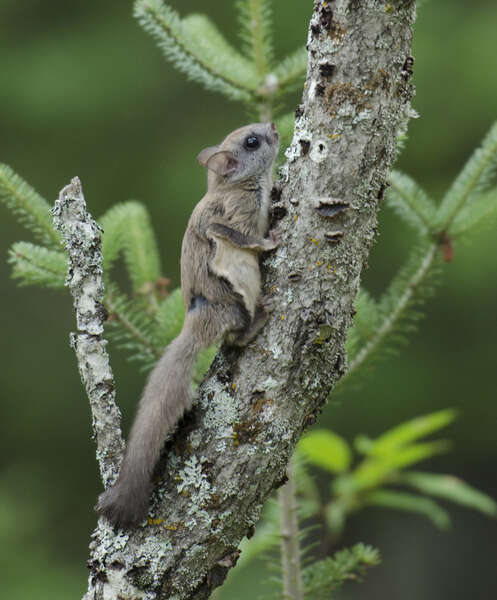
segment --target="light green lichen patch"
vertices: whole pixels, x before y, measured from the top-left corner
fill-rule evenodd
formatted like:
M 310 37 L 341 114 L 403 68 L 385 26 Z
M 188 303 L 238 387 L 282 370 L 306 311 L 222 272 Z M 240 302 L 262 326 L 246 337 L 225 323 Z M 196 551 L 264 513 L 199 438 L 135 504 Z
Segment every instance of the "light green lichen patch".
M 211 519 L 209 514 L 205 509 L 211 498 L 216 492 L 215 486 L 212 486 L 201 465 L 208 460 L 202 457 L 199 460 L 196 455 L 191 455 L 185 462 L 183 469 L 180 470 L 178 476 L 178 482 L 176 486 L 177 492 L 188 498 L 187 514 L 192 518 L 185 521 L 185 526 L 191 529 L 196 526 L 200 522 L 208 525 Z
M 204 424 L 210 429 L 216 431 L 216 438 L 222 438 L 229 437 L 231 433 L 231 426 L 239 419 L 239 413 L 236 399 L 234 395 L 230 394 L 217 382 L 211 380 L 205 387 L 200 400 L 201 407 L 205 408 Z

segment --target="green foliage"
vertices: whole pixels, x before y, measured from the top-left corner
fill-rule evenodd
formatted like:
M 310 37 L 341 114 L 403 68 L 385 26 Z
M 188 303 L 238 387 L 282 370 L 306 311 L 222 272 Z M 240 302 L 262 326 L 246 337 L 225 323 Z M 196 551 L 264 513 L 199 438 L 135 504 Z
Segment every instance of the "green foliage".
M 436 207 L 433 202 L 424 191 L 418 185 L 415 181 L 405 174 L 395 171 L 389 177 L 390 187 L 386 196 L 388 205 L 404 219 L 407 223 L 415 228 L 422 234 L 427 235 L 432 233 L 432 228 L 435 221 Z
M 214 345 L 199 352 L 194 366 L 193 379 L 194 383 L 198 384 L 202 381 L 210 366 L 214 358 L 218 348 Z
M 228 97 L 235 100 L 249 101 L 257 84 L 257 75 L 250 62 L 243 57 L 225 41 L 211 22 L 205 16 L 195 16 L 187 21 L 181 19 L 173 9 L 159 0 L 138 0 L 135 4 L 135 16 L 143 27 L 154 37 L 167 59 L 190 79 L 201 83 L 208 89 L 219 92 Z
M 112 207 L 100 220 L 103 231 L 102 249 L 106 288 L 104 303 L 109 315 L 107 326 L 110 338 L 120 347 L 129 353 L 131 359 L 140 361 L 144 369 L 150 369 L 161 354 L 163 349 L 180 330 L 184 316 L 184 309 L 179 289 L 159 306 L 159 285 L 162 281 L 159 255 L 156 240 L 147 211 L 143 205 L 132 201 Z M 52 248 L 56 244 L 60 246 L 58 235 L 52 228 L 49 205 L 35 191 L 9 168 L 0 166 L 0 197 L 13 212 L 20 217 L 21 222 L 47 245 L 37 245 L 27 242 L 15 242 L 9 252 L 9 261 L 12 265 L 12 276 L 20 281 L 21 285 L 41 285 L 53 288 L 64 288 L 67 271 L 67 256 L 61 251 Z M 111 268 L 122 253 L 132 288 L 132 295 L 128 296 L 119 290 L 110 277 Z M 212 349 L 207 349 L 199 358 L 195 374 L 197 380 L 208 367 L 208 361 L 212 359 Z M 171 310 L 171 314 L 165 318 L 165 307 Z M 176 322 L 176 330 L 171 329 L 171 321 Z
M 306 71 L 307 65 L 307 53 L 305 47 L 303 46 L 287 57 L 274 69 L 274 74 L 279 82 L 279 86 L 286 91 L 290 92 L 301 87 L 302 83 L 302 78 Z
M 314 464 L 326 469 L 331 472 L 338 473 L 345 471 L 349 468 L 352 457 L 350 448 L 346 441 L 338 435 L 328 430 L 317 430 L 310 435 L 303 438 L 299 445 L 299 450 L 308 461 Z
M 372 366 L 385 357 L 393 354 L 400 344 L 404 343 L 408 334 L 415 330 L 417 321 L 422 317 L 421 307 L 433 293 L 440 267 L 440 262 L 435 243 L 423 239 L 413 249 L 405 265 L 400 269 L 377 303 L 364 289 L 358 294 L 355 305 L 357 312 L 347 340 L 348 370 L 336 386 L 334 391 L 342 391 L 350 382 L 357 383 L 356 372 L 365 375 Z
M 208 89 L 222 94 L 230 99 L 247 104 L 252 110 L 254 106 L 259 106 L 259 118 L 269 120 L 273 116 L 275 100 L 302 86 L 307 60 L 304 47 L 282 60 L 279 64 L 275 64 L 271 23 L 271 3 L 267 0 L 239 0 L 236 5 L 238 10 L 243 54 L 234 49 L 205 15 L 193 15 L 182 18 L 170 7 L 161 0 L 137 0 L 135 4 L 135 15 L 143 27 L 155 38 L 167 59 L 190 79 L 198 82 Z
M 329 600 L 331 592 L 337 590 L 346 582 L 361 579 L 368 568 L 380 564 L 381 560 L 378 550 L 363 544 L 357 544 L 352 547 L 336 552 L 332 558 L 328 558 L 318 561 L 306 568 L 302 571 L 305 598 L 316 600 Z
M 157 345 L 165 347 L 168 344 L 180 333 L 183 323 L 185 314 L 183 301 L 180 288 L 176 288 L 160 304 L 156 317 L 157 326 L 155 330 L 154 335 Z
M 382 320 L 377 303 L 369 294 L 365 289 L 361 288 L 358 293 L 355 299 L 355 303 L 356 313 L 353 324 L 349 331 L 347 338 L 346 346 L 349 363 L 352 362 L 364 345 L 364 344 L 373 339 L 379 327 L 380 321 Z M 350 372 L 350 364 L 349 366 L 349 374 Z
M 441 498 L 478 510 L 490 516 L 497 516 L 497 504 L 490 497 L 452 476 L 409 471 L 408 468 L 441 452 L 448 451 L 448 442 L 443 440 L 429 441 L 418 441 L 450 424 L 457 414 L 452 410 L 445 410 L 418 417 L 394 427 L 373 440 L 363 436 L 358 437 L 355 444 L 359 452 L 366 455 L 353 466 L 351 458 L 348 468 L 338 471 L 335 464 L 341 462 L 343 439 L 339 445 L 323 445 L 327 432 L 317 430 L 306 435 L 298 445 L 298 454 L 303 455 L 309 464 L 321 468 L 336 476 L 331 485 L 331 500 L 322 508 L 319 502 L 314 515 L 325 514 L 329 531 L 335 536 L 340 534 L 349 515 L 369 505 L 381 506 L 414 512 L 426 516 L 436 525 L 443 528 L 451 522 L 448 513 L 433 500 L 422 495 L 416 495 L 403 491 L 388 489 L 390 485 L 411 487 L 424 494 Z
M 448 235 L 455 237 L 461 237 L 469 233 L 474 234 L 483 227 L 487 228 L 495 225 L 497 218 L 497 187 L 484 193 L 476 198 L 470 203 L 465 205 L 455 217 L 448 229 Z
M 236 4 L 239 14 L 240 37 L 243 43 L 243 51 L 255 67 L 258 76 L 262 78 L 269 72 L 274 60 L 274 52 L 272 36 L 271 3 L 267 0 L 239 0 Z
M 156 325 L 153 319 L 143 309 L 143 305 L 135 300 L 130 299 L 124 294 L 120 292 L 115 284 L 108 284 L 105 296 L 105 305 L 109 313 L 108 328 L 109 337 L 121 348 L 128 352 L 130 360 L 140 361 L 145 370 L 150 369 L 161 355 L 161 347 L 155 343 L 154 332 Z
M 497 504 L 493 499 L 470 486 L 466 483 L 455 476 L 421 472 L 410 471 L 410 472 L 400 474 L 397 479 L 401 483 L 427 494 L 451 501 L 460 505 L 475 509 L 489 516 L 493 517 L 497 517 Z
M 275 119 L 275 121 L 280 137 L 280 147 L 278 161 L 280 165 L 283 161 L 285 151 L 291 143 L 293 135 L 295 119 L 295 116 L 293 112 L 281 116 Z
M 497 163 L 497 122 L 491 128 L 480 147 L 476 149 L 460 173 L 456 178 L 443 200 L 438 213 L 438 230 L 448 230 L 461 209 L 472 204 L 475 199 L 489 188 L 494 180 Z
M 144 206 L 137 202 L 130 201 L 125 203 L 114 205 L 100 220 L 100 224 L 103 230 L 102 247 L 104 272 L 108 275 L 114 263 L 122 251 L 134 294 L 149 294 L 154 292 L 153 286 L 161 278 L 161 268 L 159 254 L 155 235 L 151 225 L 149 214 Z
M 327 531 L 318 525 L 309 530 L 320 532 L 319 541 L 323 546 L 336 543 L 349 517 L 358 511 L 370 507 L 378 507 L 413 513 L 425 517 L 442 530 L 450 526 L 450 514 L 433 497 L 454 502 L 493 517 L 497 517 L 497 503 L 490 497 L 453 476 L 408 470 L 414 465 L 448 449 L 448 442 L 443 440 L 425 441 L 426 436 L 439 431 L 453 422 L 457 414 L 452 410 L 443 410 L 412 419 L 394 427 L 374 439 L 361 435 L 355 442 L 358 452 L 364 456 L 354 461 L 350 444 L 335 433 L 324 430 L 316 430 L 305 435 L 300 441 L 294 456 L 294 475 L 297 486 L 297 513 L 299 522 L 326 523 Z M 376 565 L 379 561 L 378 550 L 359 544 L 322 560 L 311 560 L 310 565 L 302 570 L 305 598 L 313 599 L 326 598 L 346 580 L 356 579 L 363 574 L 363 567 Z M 261 521 L 252 540 L 244 542 L 241 563 L 242 567 L 255 557 L 275 549 L 278 543 L 279 505 L 272 500 L 264 509 Z M 334 476 L 330 486 L 331 496 L 323 501 L 319 491 L 309 472 L 309 467 L 317 467 Z M 304 542 L 303 556 L 313 551 L 306 541 L 309 527 L 300 527 L 299 539 Z M 414 488 L 419 494 L 393 488 Z
M 417 513 L 428 518 L 433 524 L 441 529 L 447 529 L 450 525 L 450 518 L 447 512 L 431 499 L 418 496 L 407 493 L 390 490 L 377 490 L 368 495 L 366 504 L 376 506 L 404 511 Z
M 270 499 L 264 505 L 261 517 L 254 534 L 250 539 L 244 539 L 241 544 L 240 548 L 241 552 L 237 566 L 244 569 L 252 560 L 268 552 L 277 548 L 280 542 L 280 515 L 278 503 L 274 499 Z
M 398 450 L 406 445 L 434 432 L 450 424 L 456 418 L 457 414 L 454 410 L 448 409 L 421 416 L 398 425 L 379 436 L 376 440 L 372 441 L 362 435 L 355 443 L 360 451 L 371 456 L 387 456 L 392 455 Z
M 9 251 L 9 261 L 13 266 L 12 274 L 13 278 L 20 280 L 20 285 L 40 285 L 53 288 L 64 288 L 67 271 L 67 257 L 63 252 L 50 249 L 27 242 L 15 242 Z
M 442 255 L 446 262 L 452 260 L 453 244 L 463 237 L 476 232 L 480 226 L 494 223 L 497 216 L 497 188 L 493 187 L 497 162 L 497 123 L 492 126 L 479 148 L 475 151 L 453 183 L 439 207 L 409 176 L 394 171 L 389 178 L 391 187 L 386 196 L 387 204 L 409 225 L 416 229 L 420 237 L 404 265 L 377 302 L 364 291 L 360 292 L 356 300 L 357 313 L 347 341 L 349 368 L 347 373 L 339 382 L 334 391 L 343 390 L 347 384 L 357 382 L 356 373 L 365 374 L 369 367 L 385 356 L 390 355 L 414 328 L 416 323 L 422 316 L 421 307 L 432 294 L 436 283 L 440 280 L 440 271 L 443 265 Z
M 60 238 L 57 232 L 53 229 L 51 220 L 49 204 L 29 185 L 6 165 L 0 163 L 0 203 L 5 204 L 8 209 L 15 215 L 22 224 L 32 231 L 36 239 L 44 244 L 57 247 L 60 247 Z
M 157 348 L 163 348 L 169 344 L 180 332 L 182 328 L 185 315 L 184 305 L 180 288 L 176 288 L 161 302 L 154 317 L 155 323 L 152 335 L 154 344 Z M 216 347 L 211 347 L 201 351 L 198 356 L 195 365 L 193 379 L 195 383 L 199 383 L 208 369 L 214 358 L 216 351 Z

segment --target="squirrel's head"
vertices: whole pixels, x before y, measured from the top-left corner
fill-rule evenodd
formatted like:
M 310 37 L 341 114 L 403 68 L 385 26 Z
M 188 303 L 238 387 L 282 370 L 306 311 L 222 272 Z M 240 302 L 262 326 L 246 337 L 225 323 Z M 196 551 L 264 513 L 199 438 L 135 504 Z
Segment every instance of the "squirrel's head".
M 279 143 L 279 136 L 274 123 L 254 123 L 235 130 L 226 137 L 222 143 L 217 146 L 208 147 L 201 151 L 197 158 L 198 162 L 217 175 L 217 180 L 229 183 L 236 183 L 265 174 L 271 170 L 278 151 Z

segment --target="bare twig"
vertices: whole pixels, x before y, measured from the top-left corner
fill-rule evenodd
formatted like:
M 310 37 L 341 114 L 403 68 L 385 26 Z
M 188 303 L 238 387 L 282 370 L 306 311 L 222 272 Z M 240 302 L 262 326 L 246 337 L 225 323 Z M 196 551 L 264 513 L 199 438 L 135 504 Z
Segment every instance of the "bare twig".
M 114 380 L 106 348 L 107 342 L 102 336 L 106 312 L 102 304 L 104 291 L 102 276 L 101 234 L 99 227 L 87 211 L 80 181 L 76 176 L 61 192 L 52 211 L 55 228 L 61 233 L 64 244 L 69 256 L 69 268 L 66 282 L 74 299 L 78 333 L 71 333 L 71 345 L 75 350 L 81 377 L 90 402 L 94 433 L 97 444 L 97 457 L 103 482 L 107 485 L 112 482 L 117 472 L 124 446 L 120 428 L 121 413 L 115 402 Z
M 278 495 L 280 510 L 281 561 L 282 565 L 283 585 L 283 596 L 285 600 L 303 600 L 301 567 L 297 509 L 296 484 L 292 460 L 289 461 L 288 468 L 288 480 L 286 484 L 280 488 Z

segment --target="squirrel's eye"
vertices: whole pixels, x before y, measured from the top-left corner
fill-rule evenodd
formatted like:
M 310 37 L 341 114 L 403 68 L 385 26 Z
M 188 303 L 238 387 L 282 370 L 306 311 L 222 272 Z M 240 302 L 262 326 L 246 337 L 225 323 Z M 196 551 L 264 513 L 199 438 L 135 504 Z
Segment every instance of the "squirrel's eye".
M 245 140 L 244 144 L 245 148 L 250 149 L 255 149 L 259 147 L 260 143 L 259 139 L 255 136 L 248 136 Z

